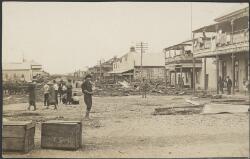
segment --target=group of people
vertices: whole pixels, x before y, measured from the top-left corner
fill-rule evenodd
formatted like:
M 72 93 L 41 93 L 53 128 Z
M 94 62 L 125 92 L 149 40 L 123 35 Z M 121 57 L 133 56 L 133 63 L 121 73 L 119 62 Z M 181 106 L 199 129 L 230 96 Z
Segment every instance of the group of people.
M 218 82 L 219 89 L 222 94 L 224 94 L 224 89 L 225 85 L 227 89 L 227 94 L 230 95 L 231 94 L 232 82 L 232 81 L 229 77 L 228 75 L 224 81 L 220 75 Z
M 218 82 L 219 89 L 222 94 L 224 93 L 224 87 L 228 88 L 227 89 L 227 94 L 230 95 L 231 93 L 232 84 L 233 84 L 231 79 L 230 79 L 228 75 L 224 81 L 221 77 L 220 75 Z M 249 81 L 244 79 L 243 82 L 243 86 L 245 93 L 246 96 L 249 91 L 249 88 L 250 84 L 249 86 Z
M 47 110 L 49 107 L 49 105 L 53 105 L 56 107 L 53 109 L 57 109 L 58 101 L 58 89 L 59 89 L 58 85 L 54 79 L 52 84 L 52 82 L 45 83 L 43 88 L 44 92 L 44 106 L 47 106 Z
M 54 105 L 55 107 L 55 109 L 57 109 L 56 106 L 57 106 L 59 102 L 61 102 L 66 105 L 68 104 L 72 104 L 72 91 L 73 87 L 71 83 L 71 82 L 70 78 L 67 83 L 61 80 L 59 84 L 54 80 L 53 79 L 53 83 L 51 82 L 46 83 L 44 86 L 44 106 L 47 106 L 47 109 L 49 105 Z M 59 101 L 58 98 L 58 94 L 59 96 Z
M 72 91 L 73 87 L 71 83 L 71 80 L 69 79 L 67 84 L 61 80 L 59 84 L 54 80 L 52 81 L 54 82 L 49 82 L 45 83 L 43 87 L 44 97 L 44 106 L 47 106 L 48 109 L 50 105 L 54 105 L 54 109 L 57 109 L 57 106 L 59 102 L 61 102 L 65 104 L 72 104 L 73 101 L 74 103 L 74 97 L 72 97 Z M 91 81 L 92 76 L 87 74 L 81 86 L 82 90 L 82 92 L 84 95 L 84 101 L 87 107 L 86 108 L 86 113 L 85 117 L 89 119 L 89 115 L 92 105 L 92 101 L 93 89 L 92 91 L 93 84 Z M 29 94 L 29 105 L 28 109 L 29 111 L 31 106 L 34 106 L 34 110 L 36 110 L 36 80 L 31 81 L 29 84 L 28 90 Z M 58 97 L 59 95 L 59 99 L 58 101 Z

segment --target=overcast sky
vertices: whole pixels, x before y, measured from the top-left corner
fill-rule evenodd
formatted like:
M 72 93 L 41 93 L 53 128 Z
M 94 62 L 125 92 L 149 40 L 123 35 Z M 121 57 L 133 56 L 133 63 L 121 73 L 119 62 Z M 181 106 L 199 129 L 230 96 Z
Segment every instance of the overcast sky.
M 30 60 L 34 60 L 42 64 L 45 70 L 51 73 L 67 73 L 88 66 L 96 65 L 98 60 L 102 58 L 107 60 L 115 55 L 120 56 L 128 52 L 130 46 L 134 45 L 136 42 L 143 41 L 148 43 L 150 52 L 158 53 L 162 53 L 162 49 L 171 45 L 187 40 L 191 38 L 191 3 L 181 2 L 177 3 L 161 2 L 129 2 L 98 2 L 94 3 L 80 2 L 4 2 L 3 7 L 3 62 L 21 62 L 23 54 L 26 59 Z M 221 15 L 235 6 L 239 6 L 241 4 L 225 3 L 196 3 L 192 2 L 192 28 L 196 29 L 205 25 L 213 23 L 213 19 Z

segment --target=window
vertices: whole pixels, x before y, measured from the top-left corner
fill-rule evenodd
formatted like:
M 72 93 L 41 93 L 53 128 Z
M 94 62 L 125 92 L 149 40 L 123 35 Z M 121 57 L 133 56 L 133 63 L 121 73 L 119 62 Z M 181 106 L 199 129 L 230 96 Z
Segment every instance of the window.
M 8 79 L 8 74 L 6 72 L 5 77 L 5 79 Z

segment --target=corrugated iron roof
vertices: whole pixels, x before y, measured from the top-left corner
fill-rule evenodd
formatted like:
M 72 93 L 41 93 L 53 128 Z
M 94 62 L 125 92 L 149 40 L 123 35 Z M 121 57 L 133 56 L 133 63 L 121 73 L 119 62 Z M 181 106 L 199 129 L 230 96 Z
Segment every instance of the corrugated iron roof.
M 32 68 L 32 66 L 40 66 L 35 68 L 41 68 L 42 66 L 42 65 L 32 60 L 32 61 L 27 62 L 23 62 L 17 63 L 19 62 L 15 63 L 3 63 L 2 67 L 4 71 L 5 70 L 27 70 Z
M 214 20 L 217 22 L 223 21 L 228 18 L 231 17 L 238 15 L 247 11 L 248 8 L 249 10 L 249 4 L 247 3 L 237 3 L 239 4 L 235 5 L 224 12 Z M 248 11 L 247 14 L 249 15 Z

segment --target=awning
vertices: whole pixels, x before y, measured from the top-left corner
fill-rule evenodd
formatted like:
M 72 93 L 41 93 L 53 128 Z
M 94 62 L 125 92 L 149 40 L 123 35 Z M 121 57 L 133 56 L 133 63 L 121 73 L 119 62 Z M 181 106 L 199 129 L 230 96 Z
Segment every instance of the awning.
M 185 47 L 183 46 L 190 46 L 193 44 L 186 44 L 188 43 L 184 44 L 186 43 L 182 43 L 180 44 L 174 45 L 164 49 L 165 51 L 174 50 L 181 50 Z
M 113 74 L 116 74 L 129 73 L 129 71 L 134 70 L 132 69 L 128 70 L 116 70 L 114 72 L 114 70 L 107 73 Z
M 200 28 L 193 31 L 193 33 L 197 33 L 205 31 L 206 32 L 216 32 L 217 29 L 222 29 L 223 31 L 230 32 L 231 30 L 231 22 L 227 21 L 224 22 L 211 24 L 211 25 L 204 26 Z M 216 28 L 217 27 L 219 28 Z

